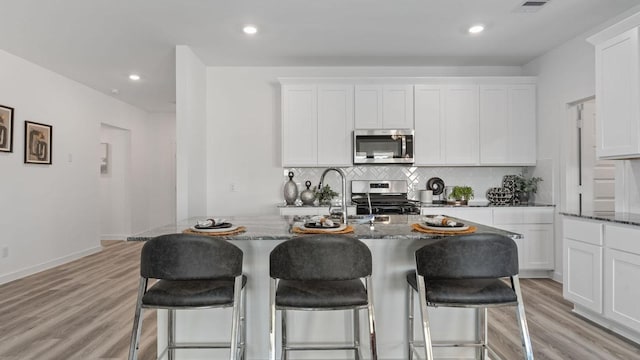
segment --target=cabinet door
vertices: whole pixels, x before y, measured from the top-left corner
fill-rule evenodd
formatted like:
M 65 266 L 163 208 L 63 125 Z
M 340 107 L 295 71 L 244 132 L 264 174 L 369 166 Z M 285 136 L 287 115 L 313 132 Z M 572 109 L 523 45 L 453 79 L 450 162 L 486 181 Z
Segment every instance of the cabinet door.
M 470 85 L 452 86 L 447 87 L 446 91 L 445 108 L 444 134 L 445 154 L 445 163 L 455 165 L 477 165 L 479 161 L 478 132 L 478 86 Z
M 638 279 L 640 279 L 640 255 L 607 248 L 605 254 L 605 280 L 605 292 L 606 296 L 605 303 L 605 316 L 636 331 L 640 331 L 640 308 L 639 304 L 640 294 L 640 288 L 638 285 Z
M 564 241 L 564 271 L 563 294 L 565 298 L 573 302 L 597 313 L 602 313 L 602 300 L 603 296 L 602 291 L 602 247 L 565 238 Z
M 536 165 L 536 132 L 535 99 L 535 85 L 482 85 L 479 91 L 479 113 L 480 163 L 484 165 Z
M 383 120 L 383 87 L 379 85 L 355 85 L 355 129 L 378 129 L 382 128 Z
M 445 88 L 438 85 L 416 85 L 414 97 L 415 105 L 415 165 L 443 165 L 445 160 L 444 154 L 443 133 L 443 125 L 444 113 L 443 115 Z
M 413 97 L 413 85 L 385 85 L 383 88 L 383 114 L 382 127 L 386 129 L 414 129 Z
M 353 100 L 354 98 L 353 85 L 322 85 L 318 87 L 318 123 L 317 127 L 318 137 L 318 142 L 317 165 L 322 166 L 352 166 L 353 160 L 351 156 L 352 152 L 352 136 L 354 120 Z
M 312 85 L 282 85 L 282 166 L 313 166 L 317 164 L 317 93 L 316 86 Z
M 553 255 L 554 239 L 554 230 L 553 225 L 545 224 L 526 224 L 522 226 L 522 233 L 524 236 L 522 243 L 523 254 L 520 269 L 550 270 L 554 269 L 554 259 Z
M 597 137 L 597 157 L 614 159 L 639 156 L 639 132 L 640 110 L 639 93 L 640 81 L 639 75 L 640 59 L 639 55 L 640 49 L 638 35 L 638 28 L 635 28 L 604 42 L 596 45 L 596 106 L 598 114 L 598 119 L 596 123 Z

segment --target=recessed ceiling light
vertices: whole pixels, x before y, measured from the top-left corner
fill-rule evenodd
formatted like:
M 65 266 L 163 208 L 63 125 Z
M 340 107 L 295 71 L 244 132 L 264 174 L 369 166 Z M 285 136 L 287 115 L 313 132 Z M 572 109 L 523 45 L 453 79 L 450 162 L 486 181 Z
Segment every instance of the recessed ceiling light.
M 472 34 L 476 34 L 480 33 L 484 30 L 484 26 L 479 24 L 477 25 L 471 26 L 468 30 L 468 32 Z
M 140 75 L 136 74 L 130 74 L 129 77 L 130 80 L 137 81 L 141 79 Z
M 258 30 L 256 29 L 258 28 L 253 25 L 246 25 L 243 29 L 243 31 L 245 34 L 252 35 L 256 34 Z

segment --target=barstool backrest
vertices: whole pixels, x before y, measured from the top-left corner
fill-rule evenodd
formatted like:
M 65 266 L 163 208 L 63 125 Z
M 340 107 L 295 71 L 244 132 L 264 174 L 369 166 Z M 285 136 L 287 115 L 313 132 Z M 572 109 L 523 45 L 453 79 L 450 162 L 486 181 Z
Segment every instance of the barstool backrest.
M 322 234 L 294 238 L 277 245 L 270 255 L 270 277 L 287 280 L 348 280 L 361 278 L 371 275 L 372 269 L 372 260 L 371 253 L 367 245 L 357 239 L 340 235 L 326 235 Z
M 170 234 L 156 237 L 146 242 L 141 251 L 140 273 L 142 277 L 169 280 L 200 280 L 239 276 L 242 272 L 243 251 L 227 241 L 206 236 L 182 234 Z
M 517 247 L 514 241 L 506 236 L 495 234 L 470 234 L 443 238 L 431 244 L 426 245 L 416 251 L 416 266 L 418 274 L 423 276 L 427 279 L 460 279 L 483 278 L 497 278 L 517 275 L 519 270 Z

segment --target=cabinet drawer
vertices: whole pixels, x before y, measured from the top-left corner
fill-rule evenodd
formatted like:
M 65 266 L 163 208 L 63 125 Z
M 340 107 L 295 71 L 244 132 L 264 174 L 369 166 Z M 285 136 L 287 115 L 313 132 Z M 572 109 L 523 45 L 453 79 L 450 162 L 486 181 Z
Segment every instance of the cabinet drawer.
M 564 238 L 570 239 L 601 246 L 603 244 L 602 235 L 602 224 L 593 222 L 576 220 L 565 218 L 563 221 L 563 233 Z
M 493 224 L 504 224 L 506 225 L 511 224 L 524 224 L 524 213 L 522 208 L 513 207 L 511 208 L 507 208 L 493 209 Z
M 604 231 L 607 247 L 640 255 L 640 229 L 632 227 L 605 225 Z

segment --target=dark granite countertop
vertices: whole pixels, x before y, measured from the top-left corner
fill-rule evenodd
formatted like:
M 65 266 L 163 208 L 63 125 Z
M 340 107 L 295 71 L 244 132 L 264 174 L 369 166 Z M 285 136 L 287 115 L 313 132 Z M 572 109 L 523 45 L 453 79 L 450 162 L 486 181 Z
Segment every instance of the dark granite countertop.
M 421 208 L 444 208 L 442 207 L 451 208 L 516 208 L 547 207 L 553 207 L 556 205 L 546 204 L 537 204 L 515 205 L 495 205 L 491 204 L 485 205 L 462 205 L 464 206 L 449 204 L 421 204 Z
M 230 236 L 218 236 L 218 238 L 230 240 L 283 240 L 292 238 L 300 235 L 291 231 L 292 227 L 302 223 L 297 223 L 293 216 L 270 216 L 230 216 L 224 218 L 236 225 L 246 227 L 246 233 Z M 375 223 L 375 230 L 370 230 L 369 224 L 356 224 L 355 221 L 350 223 L 354 228 L 354 233 L 348 235 L 363 239 L 386 239 L 401 240 L 438 238 L 443 236 L 412 231 L 411 224 L 420 222 L 423 217 L 418 215 L 392 215 L 392 224 Z M 163 234 L 178 233 L 195 225 L 198 220 L 203 220 L 208 217 L 195 217 L 180 222 L 166 225 L 128 237 L 128 241 L 144 241 Z M 464 223 L 478 227 L 477 233 L 499 233 L 515 239 L 521 239 L 523 235 L 460 219 Z
M 579 213 L 567 212 L 560 212 L 561 215 L 576 217 L 581 218 L 611 222 L 625 224 L 640 226 L 640 214 L 633 213 L 617 212 L 583 212 Z

